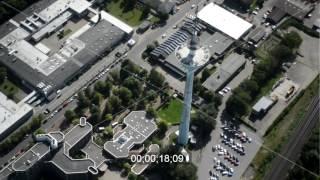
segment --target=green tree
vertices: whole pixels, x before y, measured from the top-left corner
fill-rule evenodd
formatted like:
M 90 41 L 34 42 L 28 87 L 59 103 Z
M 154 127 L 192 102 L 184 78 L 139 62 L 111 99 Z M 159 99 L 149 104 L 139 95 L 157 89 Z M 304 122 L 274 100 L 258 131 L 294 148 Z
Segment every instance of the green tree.
M 215 117 L 208 116 L 208 114 L 198 111 L 193 115 L 192 120 L 192 125 L 196 125 L 194 126 L 198 127 L 198 135 L 199 135 L 204 139 L 210 136 L 210 132 L 215 128 L 216 124 Z
M 190 163 L 177 163 L 177 164 L 173 170 L 171 172 L 172 175 L 170 176 L 176 180 L 197 180 L 197 168 L 194 164 Z
M 158 115 L 157 114 L 153 107 L 148 107 L 147 112 L 146 110 L 146 115 L 150 118 L 154 118 Z
M 123 86 L 131 90 L 132 94 L 133 97 L 136 98 L 140 97 L 140 96 L 142 93 L 142 83 L 138 80 L 133 77 L 128 77 L 130 78 L 125 79 L 124 83 L 123 81 Z
M 292 49 L 297 48 L 300 46 L 303 40 L 302 39 L 298 33 L 294 31 L 290 31 L 292 32 L 287 33 L 284 35 L 282 40 L 281 43 L 282 44 Z
M 148 92 L 147 90 L 146 96 L 149 102 L 150 101 L 155 101 L 158 96 L 156 92 L 153 90 L 149 90 Z
M 90 99 L 92 98 L 93 94 L 93 92 L 91 87 L 87 87 L 84 92 L 85 92 L 85 96 Z
M 90 100 L 84 95 L 82 91 L 78 93 L 78 107 L 81 109 L 85 108 L 90 106 Z
M 162 120 L 158 122 L 158 126 L 159 132 L 163 137 L 168 129 L 168 125 L 164 120 L 163 122 Z
M 150 72 L 148 79 L 150 83 L 158 87 L 162 87 L 165 81 L 165 77 L 153 68 Z
M 108 100 L 107 100 L 105 104 L 104 113 L 105 114 L 110 114 L 114 111 L 113 110 L 112 106 Z
M 104 130 L 103 133 L 105 137 L 110 138 L 113 136 L 113 130 L 111 126 L 107 126 Z
M 119 97 L 117 96 L 112 95 L 109 99 L 109 101 L 111 105 L 112 109 L 112 113 L 117 113 L 121 108 L 121 101 Z
M 95 92 L 92 99 L 93 104 L 97 105 L 98 106 L 99 106 L 103 98 L 101 94 L 97 92 Z
M 66 119 L 68 122 L 72 122 L 72 120 L 76 118 L 76 116 L 75 112 L 71 110 L 67 110 L 67 112 L 66 110 L 64 115 Z
M 113 84 L 117 85 L 120 84 L 121 81 L 120 76 L 120 71 L 117 69 L 114 70 L 109 73 L 109 74 L 112 80 Z
M 278 60 L 278 63 L 276 64 L 281 64 L 283 62 L 288 61 L 294 58 L 293 50 L 288 47 L 284 45 L 280 45 L 282 44 L 276 46 L 270 51 L 272 52 L 270 52 L 272 56 Z
M 122 104 L 126 106 L 127 105 L 131 103 L 132 99 L 132 95 L 131 91 L 127 88 L 125 87 L 121 87 L 118 92 L 119 96 L 119 97 L 121 100 Z
M 241 83 L 240 87 L 245 91 L 249 93 L 250 96 L 255 97 L 259 92 L 259 87 L 256 81 L 255 81 L 251 79 L 249 79 L 245 80 L 245 81 Z
M 106 114 L 104 119 L 106 120 L 104 121 L 110 122 L 114 119 L 113 118 L 112 114 Z
M 247 114 L 249 109 L 249 105 L 242 99 L 238 96 L 232 96 L 227 100 L 226 107 L 226 111 L 231 115 L 236 117 L 240 117 Z

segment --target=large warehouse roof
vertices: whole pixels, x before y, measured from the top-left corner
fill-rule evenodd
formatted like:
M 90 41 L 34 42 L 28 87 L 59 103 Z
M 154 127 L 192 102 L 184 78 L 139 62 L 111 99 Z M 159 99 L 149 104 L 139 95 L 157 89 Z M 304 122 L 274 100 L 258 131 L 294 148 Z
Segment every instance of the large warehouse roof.
M 252 24 L 235 15 L 221 7 L 213 3 L 210 3 L 202 9 L 201 9 L 197 15 L 198 18 L 206 23 L 211 26 L 221 31 L 226 34 L 235 39 L 238 39 L 252 27 Z

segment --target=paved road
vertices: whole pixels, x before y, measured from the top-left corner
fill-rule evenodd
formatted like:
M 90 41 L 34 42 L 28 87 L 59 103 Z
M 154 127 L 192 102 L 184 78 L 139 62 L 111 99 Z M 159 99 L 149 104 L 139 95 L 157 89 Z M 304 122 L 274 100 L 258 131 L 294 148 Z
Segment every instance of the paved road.
M 275 179 L 280 180 L 285 179 L 288 171 L 293 165 L 292 163 L 282 157 L 285 157 L 294 162 L 298 159 L 298 155 L 301 151 L 304 144 L 308 139 L 312 133 L 312 131 L 316 126 L 318 124 L 319 112 L 319 97 L 316 97 L 309 106 L 308 111 L 305 115 L 304 119 L 295 130 L 289 141 L 283 148 L 281 152 L 281 156 L 276 156 L 278 157 L 273 160 L 271 167 L 273 167 L 269 170 L 264 179 Z

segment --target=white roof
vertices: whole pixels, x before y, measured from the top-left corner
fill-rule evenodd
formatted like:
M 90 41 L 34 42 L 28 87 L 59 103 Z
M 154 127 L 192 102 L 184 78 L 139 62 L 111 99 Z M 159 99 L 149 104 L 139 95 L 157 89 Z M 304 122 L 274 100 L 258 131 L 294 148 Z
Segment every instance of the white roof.
M 0 92 L 0 135 L 6 131 L 6 130 L 12 126 L 27 114 L 31 111 L 33 110 L 32 107 L 27 104 L 26 104 L 23 102 L 22 101 L 17 104 L 13 101 L 7 98 L 4 94 Z
M 104 11 L 99 12 L 101 13 L 101 18 L 104 19 L 112 24 L 116 26 L 126 33 L 129 34 L 133 32 L 133 28 L 131 27 L 127 24 L 123 22 L 115 17 Z M 98 15 L 94 16 L 91 20 L 91 21 L 96 22 L 98 19 Z
M 252 27 L 252 24 L 235 15 L 223 8 L 213 3 L 210 3 L 198 12 L 197 17 L 211 26 L 217 29 L 226 34 L 234 39 L 239 39 L 246 31 Z

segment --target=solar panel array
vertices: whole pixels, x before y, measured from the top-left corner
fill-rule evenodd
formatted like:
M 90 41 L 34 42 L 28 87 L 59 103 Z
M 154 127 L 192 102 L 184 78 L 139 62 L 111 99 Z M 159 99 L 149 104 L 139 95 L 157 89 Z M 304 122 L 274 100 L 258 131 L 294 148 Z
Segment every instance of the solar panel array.
M 151 53 L 151 55 L 157 58 L 165 58 L 169 56 L 174 50 L 189 39 L 194 31 L 199 32 L 202 30 L 202 25 L 198 24 L 195 24 L 192 20 L 187 20 L 180 29 L 172 35 L 163 43 L 154 49 Z

